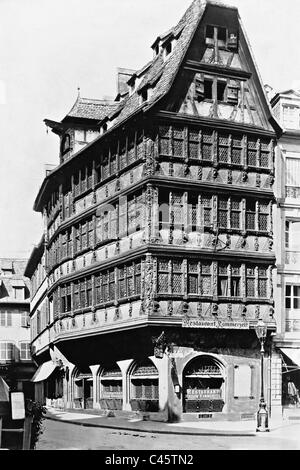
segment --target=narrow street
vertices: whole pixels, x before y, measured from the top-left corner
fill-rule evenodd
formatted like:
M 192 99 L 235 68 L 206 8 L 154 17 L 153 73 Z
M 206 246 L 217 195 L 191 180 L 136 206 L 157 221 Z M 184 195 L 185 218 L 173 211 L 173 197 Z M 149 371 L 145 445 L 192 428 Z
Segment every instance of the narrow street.
M 243 437 L 233 436 L 212 436 L 172 435 L 153 433 L 147 433 L 95 427 L 87 427 L 66 423 L 48 420 L 44 420 L 44 426 L 45 430 L 38 443 L 37 450 L 154 450 L 266 450 L 300 450 L 299 424 L 295 424 L 295 432 L 285 432 L 283 436 L 279 436 L 275 433 L 273 434 L 247 436 Z

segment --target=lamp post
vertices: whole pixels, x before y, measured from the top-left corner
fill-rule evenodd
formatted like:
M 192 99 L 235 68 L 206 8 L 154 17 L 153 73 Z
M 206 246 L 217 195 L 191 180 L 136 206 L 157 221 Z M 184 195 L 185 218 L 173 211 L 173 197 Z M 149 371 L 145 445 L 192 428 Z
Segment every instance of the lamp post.
M 255 330 L 257 336 L 260 342 L 261 347 L 260 351 L 261 355 L 261 389 L 260 398 L 259 409 L 257 413 L 257 427 L 256 432 L 265 432 L 269 431 L 268 424 L 268 413 L 264 397 L 264 354 L 265 350 L 264 349 L 264 345 L 267 333 L 267 327 L 265 323 L 261 320 L 259 320 L 256 325 Z

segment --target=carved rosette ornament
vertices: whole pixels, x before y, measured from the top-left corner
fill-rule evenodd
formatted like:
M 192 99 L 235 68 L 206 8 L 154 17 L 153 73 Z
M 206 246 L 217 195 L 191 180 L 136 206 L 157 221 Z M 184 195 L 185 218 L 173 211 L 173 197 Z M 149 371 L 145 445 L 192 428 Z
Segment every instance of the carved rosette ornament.
M 248 306 L 244 305 L 242 307 L 242 314 L 241 312 L 242 317 L 244 317 L 245 318 L 247 314 L 247 307 Z
M 130 302 L 128 311 L 128 315 L 131 319 L 132 315 L 133 307 L 132 308 L 132 303 L 131 304 Z
M 258 237 L 255 237 L 254 242 L 254 247 L 255 251 L 258 251 L 259 249 L 259 244 Z
M 173 315 L 173 303 L 170 299 L 168 302 L 168 306 L 167 311 L 168 309 L 168 315 L 171 316 Z

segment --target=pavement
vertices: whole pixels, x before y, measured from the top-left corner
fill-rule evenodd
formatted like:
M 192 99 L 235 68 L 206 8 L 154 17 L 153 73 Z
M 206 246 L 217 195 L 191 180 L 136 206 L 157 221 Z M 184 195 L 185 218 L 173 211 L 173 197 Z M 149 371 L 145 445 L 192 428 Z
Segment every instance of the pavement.
M 270 432 L 256 433 L 256 420 L 228 421 L 205 421 L 201 420 L 197 421 L 183 421 L 175 423 L 168 423 L 156 421 L 144 420 L 139 416 L 134 416 L 122 417 L 90 412 L 86 410 L 68 410 L 64 411 L 52 408 L 47 409 L 46 419 L 74 424 L 89 427 L 95 427 L 125 430 L 129 431 L 140 432 L 165 434 L 221 436 L 263 436 L 272 435 L 272 437 L 289 437 L 294 438 L 299 436 L 300 441 L 300 420 L 294 420 L 286 418 L 270 419 L 269 424 Z

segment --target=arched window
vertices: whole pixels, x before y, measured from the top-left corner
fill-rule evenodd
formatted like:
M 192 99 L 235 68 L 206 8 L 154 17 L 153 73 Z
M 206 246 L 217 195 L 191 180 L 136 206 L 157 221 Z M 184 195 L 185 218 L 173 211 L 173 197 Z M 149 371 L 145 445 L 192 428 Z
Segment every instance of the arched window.
M 103 369 L 100 376 L 100 405 L 102 409 L 107 409 L 118 410 L 122 409 L 123 398 L 122 385 L 122 374 L 120 369 L 117 364 L 111 366 Z
M 147 359 L 136 364 L 132 371 L 130 379 L 130 395 L 131 399 L 130 401 L 133 411 L 158 411 L 159 407 L 158 372 L 154 364 L 148 359 Z
M 183 388 L 184 408 L 185 412 L 197 412 L 201 411 L 206 412 L 218 412 L 222 411 L 224 405 L 224 401 L 223 397 L 224 393 L 224 380 L 220 364 L 214 357 L 204 355 L 196 358 L 189 362 L 186 366 L 183 373 Z

